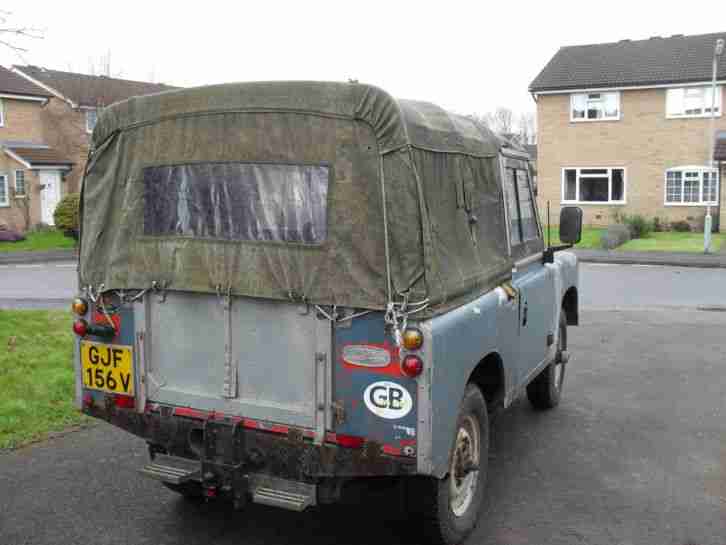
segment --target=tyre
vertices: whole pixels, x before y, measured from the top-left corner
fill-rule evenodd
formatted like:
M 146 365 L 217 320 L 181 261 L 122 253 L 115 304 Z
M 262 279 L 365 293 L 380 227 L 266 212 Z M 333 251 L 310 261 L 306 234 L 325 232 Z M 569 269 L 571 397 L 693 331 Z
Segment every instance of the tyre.
M 165 482 L 161 482 L 165 487 L 183 496 L 184 498 L 195 501 L 202 499 L 203 497 L 201 485 L 197 482 L 187 482 L 180 484 L 174 484 Z
M 471 533 L 477 523 L 483 502 L 488 460 L 489 434 L 489 426 L 486 403 L 481 391 L 474 384 L 469 384 L 466 389 L 457 420 L 455 436 L 450 455 L 450 465 L 448 474 L 444 479 L 422 478 L 416 491 L 423 522 L 423 528 L 426 538 L 433 543 L 452 545 L 460 543 Z
M 567 356 L 567 322 L 565 310 L 563 308 L 560 313 L 559 334 L 558 344 L 555 359 L 544 369 L 540 373 L 527 387 L 527 396 L 531 404 L 535 409 L 542 410 L 551 409 L 555 407 L 559 404 L 562 392 Z

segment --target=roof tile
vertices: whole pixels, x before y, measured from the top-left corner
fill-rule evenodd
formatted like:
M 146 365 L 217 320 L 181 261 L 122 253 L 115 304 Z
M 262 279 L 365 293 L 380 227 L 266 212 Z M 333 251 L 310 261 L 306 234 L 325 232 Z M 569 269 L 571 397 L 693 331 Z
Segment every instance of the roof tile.
M 618 87 L 711 81 L 713 53 L 717 38 L 726 38 L 726 32 L 716 33 L 690 36 L 676 35 L 666 38 L 655 37 L 644 40 L 623 40 L 611 43 L 562 47 L 554 56 L 530 85 L 529 90 L 535 92 L 588 88 Z M 718 79 L 726 79 L 726 53 L 720 57 L 718 65 Z
M 44 89 L 34 84 L 25 78 L 1 66 L 0 67 L 0 93 L 39 97 L 51 97 L 51 94 Z
M 116 102 L 133 97 L 156 93 L 178 88 L 163 84 L 129 80 L 53 70 L 35 66 L 27 65 L 14 67 L 35 80 L 55 90 L 68 99 L 81 106 L 96 107 L 104 107 Z

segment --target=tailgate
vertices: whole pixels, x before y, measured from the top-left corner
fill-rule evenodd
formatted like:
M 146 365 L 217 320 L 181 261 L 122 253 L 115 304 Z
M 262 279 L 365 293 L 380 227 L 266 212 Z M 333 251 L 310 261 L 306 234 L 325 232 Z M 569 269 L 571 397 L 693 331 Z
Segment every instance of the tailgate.
M 243 297 L 233 297 L 181 292 L 168 292 L 165 298 L 151 297 L 147 307 L 147 396 L 149 401 L 187 407 L 315 429 L 321 439 L 328 421 L 331 370 L 329 364 L 331 345 L 331 324 L 307 305 Z

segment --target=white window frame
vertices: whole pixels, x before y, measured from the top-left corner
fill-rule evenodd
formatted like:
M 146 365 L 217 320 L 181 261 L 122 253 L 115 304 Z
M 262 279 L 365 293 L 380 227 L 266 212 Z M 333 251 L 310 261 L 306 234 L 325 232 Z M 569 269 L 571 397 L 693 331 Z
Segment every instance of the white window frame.
M 706 112 L 706 108 L 710 109 L 711 104 L 704 103 L 703 112 L 700 114 L 674 113 L 670 112 L 668 106 L 670 100 L 675 100 L 670 98 L 676 91 L 680 91 L 684 93 L 688 91 L 699 90 L 705 95 L 706 91 L 710 89 L 710 85 L 703 86 L 671 87 L 666 89 L 665 98 L 665 111 L 667 119 L 712 118 L 711 111 Z M 714 117 L 721 117 L 723 108 L 723 95 L 721 85 L 716 85 L 716 106 L 718 110 Z
M 85 109 L 85 119 L 86 131 L 89 135 L 90 134 L 92 133 L 94 128 L 95 128 L 95 124 L 94 123 L 94 127 L 89 127 L 89 114 L 90 112 L 94 112 L 96 116 L 96 122 L 97 124 L 98 116 L 98 110 L 94 108 L 87 108 L 89 109 Z
M 710 206 L 714 206 L 718 205 L 718 198 L 720 187 L 720 178 L 718 169 L 699 165 L 684 166 L 672 167 L 666 170 L 664 174 L 664 185 L 663 189 L 664 195 L 664 206 L 694 206 L 699 207 Z M 699 202 L 684 202 L 684 185 L 686 172 L 697 172 L 699 175 Z M 668 172 L 681 172 L 681 202 L 672 202 L 667 200 L 668 176 Z M 715 190 L 716 196 L 716 200 L 712 201 L 703 201 L 703 176 L 704 172 L 710 172 L 715 174 L 716 178 L 716 186 Z
M 14 172 L 14 180 L 15 194 L 15 198 L 25 198 L 27 194 L 27 179 L 25 175 L 25 170 L 21 169 L 15 169 Z M 23 193 L 18 193 L 18 188 L 17 177 L 18 173 L 22 173 L 23 183 Z
M 0 185 L 4 184 L 5 188 L 5 199 L 0 201 L 0 207 L 9 207 L 10 205 L 9 185 L 8 180 L 8 176 L 4 173 L 0 173 Z
M 0 100 L 0 127 L 4 127 L 5 125 L 4 105 L 4 101 L 1 97 Z
M 628 180 L 627 167 L 621 166 L 585 166 L 583 167 L 567 166 L 561 168 L 561 204 L 572 204 L 598 206 L 617 206 L 627 204 L 627 192 Z M 608 195 L 612 195 L 612 170 L 623 170 L 623 199 L 618 201 L 609 200 L 607 201 L 580 201 L 580 178 L 602 178 L 604 174 L 579 174 L 583 170 L 606 170 L 608 179 Z M 566 182 L 566 170 L 576 170 L 576 196 L 575 200 L 565 200 Z
M 574 93 L 570 94 L 570 121 L 575 123 L 586 122 L 620 121 L 621 117 L 621 95 L 620 91 L 605 91 L 593 90 L 588 92 Z M 582 118 L 574 118 L 574 103 L 577 96 L 585 96 L 586 105 L 585 110 L 585 115 L 587 115 L 587 104 L 589 99 L 589 95 L 597 94 L 601 95 L 608 94 L 615 94 L 617 101 L 617 116 L 612 116 L 604 117 L 597 119 L 590 119 L 586 117 Z

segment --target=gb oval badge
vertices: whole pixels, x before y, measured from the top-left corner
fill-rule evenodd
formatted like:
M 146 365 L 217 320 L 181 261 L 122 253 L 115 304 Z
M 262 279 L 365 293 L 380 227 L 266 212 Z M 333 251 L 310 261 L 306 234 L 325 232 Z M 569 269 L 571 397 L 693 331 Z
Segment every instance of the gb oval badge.
M 399 419 L 407 415 L 411 410 L 413 405 L 413 401 L 409 392 L 403 387 L 396 383 L 388 381 L 381 381 L 370 384 L 364 391 L 364 402 L 366 406 L 371 412 L 380 417 L 386 419 Z

